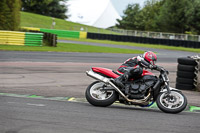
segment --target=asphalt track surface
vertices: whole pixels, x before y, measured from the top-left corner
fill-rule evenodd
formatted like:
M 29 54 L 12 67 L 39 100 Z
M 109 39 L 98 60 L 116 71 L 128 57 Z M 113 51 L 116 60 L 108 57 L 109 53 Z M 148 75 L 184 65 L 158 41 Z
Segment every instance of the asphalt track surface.
M 0 56 L 0 62 L 5 62 L 10 61 L 8 62 L 14 61 L 12 62 L 21 61 L 42 62 L 70 62 L 99 63 L 121 63 L 125 61 L 127 59 L 134 56 L 139 55 L 137 54 L 119 54 L 99 53 L 76 53 L 48 52 L 26 52 L 6 51 L 1 51 Z M 84 42 L 72 41 L 60 40 L 57 42 L 62 42 L 67 44 L 68 43 L 73 43 L 87 45 L 91 45 L 109 47 L 121 48 L 130 49 L 135 49 L 139 50 L 148 51 L 150 50 L 156 52 L 158 57 L 158 63 L 163 63 L 161 62 L 170 63 L 176 63 L 178 59 L 176 58 L 196 55 L 198 53 L 180 51 L 176 51 L 159 49 L 148 48 L 138 47 L 119 45 L 104 44 L 96 43 Z
M 167 50 L 161 49 L 149 48 L 139 47 L 131 46 L 119 45 L 105 44 L 99 43 L 83 42 L 75 41 L 61 40 L 57 41 L 60 42 L 64 43 L 68 44 L 66 43 L 71 43 L 87 45 L 99 46 L 110 47 L 118 48 L 133 49 L 145 51 L 152 51 L 157 53 L 158 58 L 158 62 L 171 62 L 169 63 L 174 62 L 172 63 L 177 62 L 177 58 L 181 57 L 192 56 L 197 54 L 198 53 L 189 52 L 179 51 Z M 113 61 L 112 62 L 114 61 L 115 63 L 115 61 L 119 62 L 119 63 L 123 62 L 125 57 L 128 58 L 130 58 L 130 54 L 129 54 L 122 56 L 118 56 L 119 57 L 116 61 L 115 59 L 115 58 L 112 59 L 107 62 Z M 134 54 L 131 56 L 135 56 Z M 96 55 L 97 57 L 99 56 L 97 55 Z M 114 55 L 115 56 L 116 58 L 116 55 Z
M 179 114 L 167 114 L 155 109 L 137 108 L 139 107 L 113 105 L 109 107 L 105 108 L 101 107 L 96 107 L 92 106 L 87 103 L 54 101 L 34 99 L 21 98 L 9 97 L 4 97 L 0 96 L 0 132 L 3 133 L 195 133 L 199 132 L 200 128 L 199 123 L 199 118 L 200 114 L 196 113 L 183 112 Z
M 200 113 L 183 112 L 175 115 L 164 113 L 157 109 L 140 108 L 132 106 L 123 106 L 113 105 L 107 108 L 94 107 L 87 103 L 83 102 L 57 101 L 59 100 L 37 99 L 5 96 L 1 95 L 0 98 L 0 132 L 5 133 L 64 133 L 68 132 L 81 133 L 96 133 L 100 132 L 105 133 L 158 133 L 186 133 L 190 132 L 192 133 L 199 132 L 200 128 L 199 121 Z M 0 51 L 0 93 L 9 93 L 29 95 L 36 95 L 50 97 L 84 97 L 85 88 L 94 80 L 86 76 L 84 72 L 92 66 L 100 66 L 115 69 L 125 60 L 130 57 L 130 54 L 113 54 L 91 53 L 67 53 L 45 52 L 26 52 L 4 51 Z M 195 53 L 177 51 L 157 50 L 159 60 L 158 63 L 168 69 L 172 73 L 170 76 L 174 82 L 177 62 L 176 61 L 178 57 L 184 57 L 188 55 L 195 55 Z

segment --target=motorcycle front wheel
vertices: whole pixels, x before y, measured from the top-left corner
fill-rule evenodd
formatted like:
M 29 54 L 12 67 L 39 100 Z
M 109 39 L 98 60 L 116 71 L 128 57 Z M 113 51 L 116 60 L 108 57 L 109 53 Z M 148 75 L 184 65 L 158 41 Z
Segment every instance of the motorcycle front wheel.
M 178 113 L 182 111 L 186 108 L 187 104 L 187 100 L 184 94 L 183 94 L 179 91 L 175 91 L 173 89 L 169 95 L 167 95 L 167 92 L 161 92 L 158 96 L 156 101 L 158 108 L 164 112 L 169 113 Z
M 86 90 L 85 95 L 86 98 L 89 103 L 95 106 L 99 106 L 104 107 L 108 106 L 114 103 L 117 99 L 117 95 L 115 91 L 116 90 L 109 90 L 105 91 L 103 88 L 105 85 L 105 83 L 98 81 L 96 81 L 94 82 L 88 86 Z

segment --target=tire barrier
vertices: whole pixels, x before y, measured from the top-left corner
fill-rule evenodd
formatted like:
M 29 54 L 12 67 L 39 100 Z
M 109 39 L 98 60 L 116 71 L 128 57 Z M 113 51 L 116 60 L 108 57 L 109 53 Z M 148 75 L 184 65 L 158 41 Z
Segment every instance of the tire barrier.
M 114 41 L 129 42 L 141 43 L 148 44 L 155 44 L 171 46 L 178 46 L 192 48 L 200 48 L 200 42 L 190 41 L 181 40 L 165 39 L 154 38 L 142 37 L 134 36 L 118 35 L 103 34 L 97 33 L 92 33 L 88 32 L 87 34 L 87 38 L 91 39 L 108 40 Z
M 32 31 L 37 31 L 44 32 L 48 33 L 55 34 L 59 37 L 76 38 L 87 38 L 87 32 L 77 31 L 60 30 L 56 29 L 46 29 L 40 28 L 26 27 L 22 27 L 22 29 Z
M 197 64 L 195 68 L 195 72 L 194 72 L 196 76 L 196 78 L 194 80 L 194 86 L 195 86 L 197 91 L 200 91 L 200 56 L 196 55 L 197 56 L 191 56 L 191 58 L 195 60 L 196 64 Z
M 29 31 L 40 31 L 40 28 L 28 27 L 23 27 L 21 28 Z
M 36 30 L 34 30 L 38 28 L 33 29 L 35 28 L 30 28 L 28 29 L 24 29 L 27 31 L 35 33 L 43 33 L 43 44 L 46 46 L 51 46 L 56 47 L 57 45 L 57 35 L 55 34 L 44 32 L 43 32 Z
M 185 65 L 178 64 L 178 70 L 182 71 L 186 71 L 185 70 L 189 72 L 194 72 L 195 70 L 195 66 Z
M 80 32 L 79 37 L 79 38 L 84 39 L 88 38 L 87 37 L 87 32 Z
M 42 46 L 43 42 L 43 33 L 36 33 L 26 32 L 25 35 L 25 43 L 23 43 L 27 46 Z
M 50 33 L 55 34 L 59 37 L 64 37 L 75 38 L 79 38 L 80 34 L 79 32 L 73 31 L 58 30 L 50 29 L 42 29 L 41 27 L 40 31 Z
M 50 46 L 56 47 L 57 45 L 57 35 L 55 34 L 50 33 L 42 32 L 44 35 L 43 40 L 45 44 L 45 45 Z
M 197 86 L 197 80 L 198 74 L 197 76 L 198 66 L 198 61 L 192 57 L 180 57 L 182 58 L 178 58 L 177 74 L 176 83 L 176 87 L 177 89 L 186 90 L 194 90 Z
M 149 44 L 155 44 L 171 46 L 181 47 L 196 48 L 200 48 L 200 42 L 196 41 L 177 40 L 171 39 L 166 39 L 152 38 L 144 37 L 132 36 L 122 35 L 104 34 L 96 33 L 73 31 L 61 30 L 53 29 L 49 29 L 26 27 L 22 27 L 22 29 L 40 31 L 55 34 L 59 37 L 77 38 L 84 38 L 102 40 L 107 40 L 125 42 L 131 42 Z
M 43 42 L 43 33 L 37 33 L 27 32 L 23 32 L 7 31 L 1 31 L 0 29 L 0 44 L 7 45 L 18 45 L 35 46 L 42 46 Z

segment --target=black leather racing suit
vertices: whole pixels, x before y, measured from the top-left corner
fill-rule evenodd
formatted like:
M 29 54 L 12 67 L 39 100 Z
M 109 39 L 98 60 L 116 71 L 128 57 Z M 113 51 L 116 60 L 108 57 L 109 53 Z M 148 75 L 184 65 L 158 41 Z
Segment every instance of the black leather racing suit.
M 130 58 L 123 63 L 118 69 L 117 71 L 122 74 L 126 73 L 128 77 L 126 78 L 137 78 L 141 76 L 143 72 L 143 68 L 147 68 L 151 69 L 154 67 L 151 64 L 144 60 L 144 58 L 140 56 L 135 57 L 131 58 Z

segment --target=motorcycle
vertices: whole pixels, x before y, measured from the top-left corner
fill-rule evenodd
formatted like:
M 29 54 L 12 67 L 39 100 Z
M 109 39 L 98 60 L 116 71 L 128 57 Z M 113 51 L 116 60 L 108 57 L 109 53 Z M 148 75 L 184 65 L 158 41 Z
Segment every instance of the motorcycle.
M 132 105 L 138 105 L 142 107 L 149 107 L 155 102 L 160 110 L 167 113 L 178 113 L 182 111 L 186 108 L 187 104 L 187 100 L 184 94 L 180 90 L 173 88 L 169 86 L 169 80 L 168 76 L 169 72 L 162 67 L 158 66 L 156 70 L 160 72 L 159 76 L 154 75 L 151 71 L 143 70 L 143 74 L 139 78 L 135 79 L 130 79 L 123 85 L 126 87 L 121 88 L 115 84 L 114 79 L 120 76 L 120 73 L 117 72 L 110 69 L 98 67 L 92 67 L 91 70 L 85 72 L 87 75 L 97 80 L 88 86 L 85 93 L 85 96 L 88 102 L 93 105 L 96 106 L 104 107 L 112 105 L 116 100 L 123 104 Z

